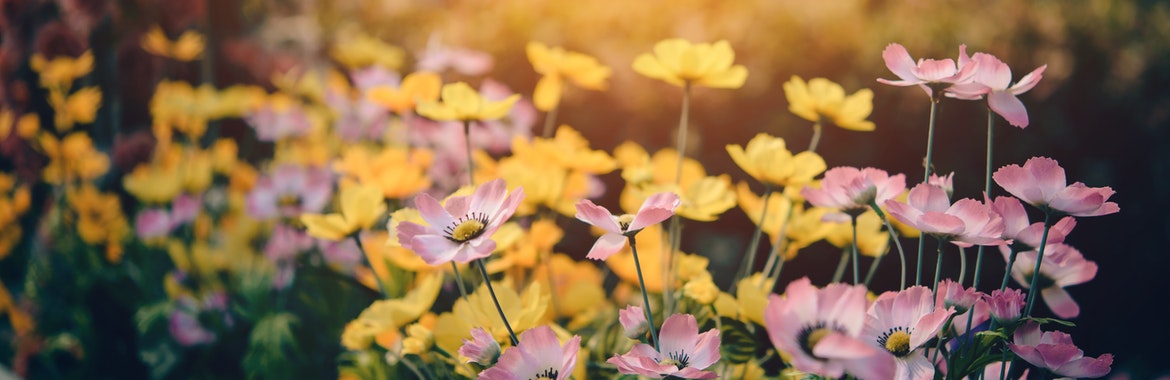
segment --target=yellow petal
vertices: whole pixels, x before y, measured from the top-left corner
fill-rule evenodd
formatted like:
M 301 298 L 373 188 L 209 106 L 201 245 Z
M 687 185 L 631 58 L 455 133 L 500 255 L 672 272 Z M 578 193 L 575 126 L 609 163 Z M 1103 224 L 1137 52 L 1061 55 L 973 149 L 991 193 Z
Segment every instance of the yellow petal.
M 563 89 L 563 82 L 559 76 L 555 75 L 544 75 L 538 82 L 534 91 L 533 98 L 533 102 L 537 109 L 547 112 L 558 106 Z
M 708 75 L 696 81 L 696 85 L 712 88 L 723 88 L 734 89 L 742 87 L 746 80 L 748 73 L 746 67 L 740 65 L 736 65 L 727 70 Z
M 508 115 L 514 105 L 520 98 L 520 94 L 514 94 L 503 100 L 498 102 L 491 102 L 483 101 L 483 108 L 478 113 L 477 120 L 495 120 Z
M 647 53 L 643 53 L 635 58 L 632 66 L 635 72 L 650 78 L 662 80 L 670 84 L 682 87 L 684 85 L 684 81 L 678 77 L 675 73 L 666 68 L 661 61 Z

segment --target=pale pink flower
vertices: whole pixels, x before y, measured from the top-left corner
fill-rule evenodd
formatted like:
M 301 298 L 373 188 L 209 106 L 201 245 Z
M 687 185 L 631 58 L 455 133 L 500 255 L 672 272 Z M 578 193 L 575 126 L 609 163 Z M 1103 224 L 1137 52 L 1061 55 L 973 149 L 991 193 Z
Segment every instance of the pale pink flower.
M 815 206 L 862 212 L 870 208 L 870 204 L 882 205 L 885 201 L 892 199 L 905 190 L 905 176 L 901 174 L 890 176 L 886 171 L 873 168 L 836 167 L 826 171 L 819 188 L 804 187 L 800 194 Z
M 382 86 L 388 86 L 392 88 L 399 88 L 401 84 L 401 77 L 399 73 L 390 70 L 380 65 L 372 65 L 364 68 L 353 70 L 349 73 L 355 89 L 363 93 L 375 87 Z
M 171 221 L 174 227 L 193 222 L 195 220 L 202 208 L 202 200 L 200 196 L 185 194 L 180 194 L 173 200 L 171 210 Z
M 646 320 L 646 315 L 641 307 L 631 305 L 619 311 L 619 321 L 623 328 L 625 335 L 631 339 L 639 339 L 644 337 L 650 326 L 650 322 Z
M 497 364 L 483 371 L 479 375 L 478 380 L 516 380 L 539 379 L 562 380 L 569 379 L 577 363 L 577 358 L 580 348 L 580 336 L 574 336 L 561 345 L 553 331 L 547 324 L 524 331 L 520 336 L 518 345 L 507 350 L 500 356 Z
M 501 347 L 491 334 L 481 327 L 476 327 L 471 330 L 472 340 L 463 339 L 463 343 L 458 351 L 459 355 L 466 357 L 469 362 L 475 362 L 484 366 L 492 366 L 497 360 L 501 353 Z
M 164 237 L 170 234 L 174 227 L 169 212 L 164 209 L 149 208 L 139 211 L 135 220 L 135 231 L 138 238 L 145 240 Z
M 1030 223 L 1029 218 L 1022 204 L 1016 197 L 999 196 L 994 201 L 988 200 L 986 201 L 993 211 L 1000 215 L 1004 223 L 1004 230 L 1001 237 L 1034 249 L 1038 248 L 1043 237 L 1044 222 Z M 1053 244 L 1062 243 L 1077 223 L 1074 217 L 1064 217 L 1051 226 L 1047 240 L 1047 244 Z M 1009 247 L 1005 245 L 1000 247 L 1005 252 Z
M 587 255 L 590 259 L 603 260 L 616 253 L 626 246 L 630 237 L 648 226 L 662 222 L 674 215 L 674 210 L 680 203 L 678 195 L 670 192 L 665 192 L 652 195 L 645 200 L 636 214 L 613 215 L 611 212 L 587 199 L 582 200 L 576 204 L 577 211 L 576 218 L 607 231 L 595 243 Z
M 1076 346 L 1068 334 L 1058 331 L 1041 332 L 1039 324 L 1032 322 L 1028 322 L 1016 329 L 1014 335 L 1014 342 L 1007 346 L 1018 356 L 1034 366 L 1047 370 L 1058 376 L 1077 378 L 1095 378 L 1104 376 L 1110 372 L 1113 359 L 1112 354 L 1103 354 L 1097 358 L 1085 357 L 1083 351 Z
M 1119 208 L 1116 202 L 1106 202 L 1115 192 L 1109 187 L 1091 188 L 1080 182 L 1067 185 L 1064 169 L 1055 160 L 1044 157 L 1032 157 L 1022 166 L 1012 164 L 1002 167 L 993 174 L 994 181 L 1011 194 L 1023 201 L 1048 212 L 1055 212 L 1075 216 L 1099 216 L 1118 212 Z
M 696 319 L 691 314 L 675 314 L 665 320 L 659 335 L 659 351 L 647 344 L 637 344 L 628 353 L 611 357 L 607 362 L 616 365 L 621 373 L 647 376 L 653 378 L 661 378 L 671 376 L 678 378 L 699 379 L 709 379 L 719 377 L 713 372 L 703 370 L 719 361 L 721 356 L 719 349 L 720 342 L 718 329 L 712 329 L 700 334 Z
M 891 215 L 900 221 L 936 238 L 950 242 L 961 247 L 969 247 L 973 245 L 1001 245 L 1011 243 L 1000 238 L 1004 227 L 1002 219 L 986 205 L 973 199 L 963 199 L 951 204 L 943 188 L 925 183 L 921 183 L 909 191 L 908 203 L 902 203 L 895 200 L 886 200 L 885 205 Z
M 887 351 L 894 356 L 896 368 L 892 379 L 932 379 L 934 375 L 934 367 L 924 354 L 924 345 L 938 334 L 949 316 L 954 313 L 954 309 L 945 309 L 936 304 L 930 289 L 922 286 L 914 286 L 900 292 L 887 292 L 882 294 L 869 308 L 862 338 L 870 345 Z
M 791 364 L 799 371 L 830 377 L 840 377 L 847 372 L 860 379 L 891 379 L 895 372 L 894 357 L 887 351 L 873 347 L 861 339 L 867 311 L 866 288 L 859 285 L 853 286 L 835 283 L 818 290 L 807 277 L 788 283 L 784 297 L 772 294 L 764 313 L 764 319 L 769 337 L 775 347 L 791 356 Z
M 1040 295 L 1054 314 L 1061 318 L 1071 318 L 1079 316 L 1080 307 L 1071 297 L 1064 287 L 1085 283 L 1094 278 L 1098 269 L 1097 264 L 1084 258 L 1082 254 L 1073 247 L 1063 244 L 1052 244 L 1046 246 L 1039 278 L 1037 283 L 1040 288 Z M 1038 252 L 1033 250 L 1018 253 L 1015 264 L 1012 269 L 1012 277 L 1025 288 L 1030 288 Z
M 200 324 L 197 315 L 197 311 L 187 310 L 180 308 L 176 308 L 168 317 L 168 329 L 171 335 L 179 345 L 187 347 L 212 343 L 216 341 L 217 335 Z
M 900 80 L 877 79 L 880 83 L 897 86 L 908 86 L 917 85 L 925 91 L 930 97 L 935 97 L 934 91 L 946 89 L 956 84 L 969 82 L 975 74 L 977 64 L 966 65 L 961 68 L 957 67 L 956 62 L 951 59 L 919 59 L 916 63 L 905 48 L 901 44 L 892 43 L 881 53 L 886 65 Z
M 1012 361 L 1002 362 L 1004 361 L 998 361 L 987 364 L 984 368 L 984 372 L 983 379 L 991 380 L 1000 379 L 1001 377 L 1001 372 L 1004 376 L 1003 379 L 1008 380 L 1028 379 L 1028 369 L 1024 369 L 1022 373 L 1017 377 L 1011 377 L 1010 374 L 1013 368 Z
M 299 104 L 278 106 L 270 104 L 265 104 L 244 117 L 245 121 L 254 129 L 258 140 L 268 142 L 272 142 L 292 137 L 298 137 L 306 135 L 312 128 L 312 123 L 307 113 Z
M 942 188 L 946 193 L 948 197 L 953 196 L 954 188 L 953 182 L 954 178 L 954 171 L 946 175 L 939 175 L 936 173 L 931 173 L 928 178 L 927 183 Z
M 277 263 L 284 261 L 291 261 L 300 253 L 313 248 L 315 242 L 313 238 L 303 231 L 284 224 L 277 224 L 273 229 L 272 233 L 264 248 L 265 257 L 272 262 Z
M 1026 295 L 1018 289 L 1008 289 L 1004 291 L 994 289 L 991 294 L 984 297 L 990 309 L 991 316 L 999 325 L 1011 325 L 1020 319 L 1022 310 L 1025 305 Z
M 486 52 L 464 48 L 447 46 L 443 45 L 439 34 L 432 34 L 428 39 L 424 50 L 418 54 L 418 59 L 415 70 L 440 73 L 446 70 L 451 69 L 461 74 L 469 76 L 480 76 L 491 70 L 494 64 L 492 56 Z
M 329 201 L 332 194 L 332 175 L 327 168 L 308 168 L 293 164 L 284 164 L 275 168 L 272 173 L 259 178 L 246 199 L 246 209 L 251 216 L 258 219 L 283 218 L 296 218 L 305 213 L 316 213 L 321 211 Z
M 1047 65 L 1042 66 L 1027 74 L 1014 84 L 1011 83 L 1012 75 L 1008 65 L 992 55 L 984 53 L 976 53 L 969 58 L 966 53 L 966 45 L 960 45 L 959 68 L 968 65 L 978 65 L 970 83 L 958 84 L 950 88 L 947 92 L 947 96 L 960 99 L 971 100 L 979 99 L 986 96 L 989 108 L 1006 119 L 1011 125 L 1021 128 L 1027 127 L 1029 123 L 1027 111 L 1023 104 L 1017 97 L 1033 88 L 1040 80 Z
M 415 198 L 415 206 L 430 226 L 423 226 L 410 222 L 399 223 L 397 231 L 399 242 L 405 247 L 412 250 L 430 265 L 444 264 L 453 260 L 462 263 L 489 256 L 496 249 L 496 244 L 490 237 L 512 216 L 524 195 L 523 188 L 518 188 L 508 194 L 505 182 L 500 178 L 477 187 L 471 196 L 450 197 L 443 205 L 425 192 Z
M 350 97 L 347 93 L 332 90 L 326 92 L 325 101 L 336 114 L 336 118 L 333 124 L 334 133 L 338 135 L 342 141 L 351 143 L 363 141 L 380 141 L 385 133 L 390 122 L 390 113 L 387 108 L 371 101 L 365 96 Z
M 936 288 L 936 298 L 935 302 L 946 307 L 953 307 L 959 315 L 964 313 L 974 305 L 978 301 L 982 299 L 983 295 L 974 288 L 965 288 L 960 284 L 949 279 L 945 279 L 940 281 Z

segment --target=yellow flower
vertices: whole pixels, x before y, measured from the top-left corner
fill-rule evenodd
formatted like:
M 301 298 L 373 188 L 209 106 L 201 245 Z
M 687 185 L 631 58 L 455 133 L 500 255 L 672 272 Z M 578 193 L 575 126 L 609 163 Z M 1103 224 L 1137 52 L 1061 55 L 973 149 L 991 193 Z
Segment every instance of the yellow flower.
M 358 319 L 365 319 L 375 321 L 387 327 L 396 329 L 416 320 L 429 311 L 439 293 L 443 280 L 443 273 L 433 273 L 422 277 L 417 286 L 401 298 L 376 301 L 359 314 Z
M 49 92 L 49 102 L 54 110 L 55 125 L 58 132 L 68 131 L 76 124 L 92 123 L 95 119 L 97 110 L 100 105 L 102 93 L 95 85 L 78 90 L 74 94 L 66 96 L 63 91 L 53 90 Z
M 209 85 L 203 85 L 195 88 L 183 81 L 163 81 L 158 84 L 149 104 L 149 107 L 156 131 L 161 128 L 178 130 L 194 141 L 202 136 L 206 130 L 208 121 L 215 118 L 218 107 L 217 92 Z
M 88 50 L 76 58 L 61 56 L 48 60 L 41 54 L 34 54 L 30 61 L 31 68 L 39 74 L 41 86 L 45 88 L 59 88 L 64 89 L 69 87 L 72 83 L 76 79 L 86 75 L 92 71 L 94 58 L 92 52 Z
M 464 81 L 445 85 L 441 88 L 441 101 L 420 101 L 416 110 L 422 116 L 435 120 L 448 120 L 467 121 L 478 120 L 482 121 L 498 119 L 508 114 L 517 100 L 519 100 L 519 95 L 515 94 L 501 101 L 491 101 L 480 94 Z
M 408 149 L 401 147 L 387 147 L 372 158 L 370 152 L 363 148 L 348 149 L 339 160 L 333 163 L 333 169 L 338 173 L 357 180 L 360 184 L 377 187 L 385 198 L 404 199 L 430 187 L 431 183 L 427 172 L 433 160 L 433 152 L 425 149 Z
M 885 254 L 889 243 L 888 233 L 881 228 L 885 225 L 879 216 L 870 209 L 857 217 L 857 229 L 858 249 L 861 254 L 872 257 L 876 257 Z M 830 227 L 825 239 L 832 244 L 840 248 L 845 248 L 853 245 L 853 229 L 850 221 L 841 223 L 827 223 Z
M 782 194 L 775 192 L 769 196 L 768 207 L 762 227 L 762 231 L 768 234 L 771 242 L 776 243 L 781 230 L 786 229 L 785 238 L 788 239 L 784 259 L 789 260 L 795 257 L 798 250 L 806 247 L 824 238 L 831 228 L 829 224 L 824 223 L 820 220 L 828 210 L 821 208 L 804 209 L 803 200 L 795 199 L 787 193 Z M 741 208 L 753 223 L 760 224 L 759 218 L 763 207 L 763 198 L 754 194 L 746 183 L 741 182 L 737 188 L 739 204 Z
M 504 255 L 496 262 L 505 261 L 510 267 L 529 269 L 535 267 L 542 253 L 550 253 L 554 245 L 560 241 L 564 234 L 563 230 L 553 221 L 548 219 L 540 219 L 533 222 L 529 228 L 515 243 L 504 249 Z
M 815 153 L 806 151 L 793 155 L 787 148 L 783 139 L 760 133 L 751 139 L 745 147 L 732 144 L 727 145 L 727 150 L 734 162 L 752 177 L 766 184 L 777 186 L 798 186 L 810 182 L 816 176 L 825 171 L 826 165 L 823 159 Z
M 152 164 L 143 164 L 138 166 L 129 174 L 123 177 L 123 187 L 131 194 L 141 201 L 156 204 L 163 204 L 171 201 L 181 191 L 183 182 L 177 164 L 156 163 Z
M 410 325 L 406 328 L 407 336 L 402 342 L 402 354 L 407 354 L 422 355 L 430 351 L 434 343 L 434 334 L 431 330 L 421 324 L 416 323 Z
M 677 255 L 675 258 L 675 265 L 676 271 L 675 275 L 677 279 L 684 282 L 703 277 L 711 277 L 707 269 L 709 263 L 709 259 L 705 257 L 697 255 Z
M 17 135 L 25 139 L 32 139 L 40 128 L 40 124 L 39 117 L 33 113 L 28 113 L 17 119 L 16 126 Z
M 103 175 L 108 171 L 110 164 L 109 157 L 94 148 L 92 141 L 85 133 L 74 133 L 66 136 L 63 140 L 59 141 L 50 134 L 42 134 L 39 141 L 42 148 L 51 161 L 42 171 L 42 177 L 47 183 L 58 184 L 73 180 L 91 180 Z
M 7 256 L 22 237 L 22 231 L 19 219 L 28 209 L 31 203 L 31 194 L 28 186 L 24 185 L 17 186 L 16 177 L 5 173 L 0 173 L 0 260 Z
M 341 212 L 323 215 L 319 214 L 305 214 L 301 216 L 301 220 L 308 230 L 309 234 L 315 237 L 330 240 L 338 241 L 370 227 L 385 211 L 386 205 L 380 190 L 376 187 L 360 185 L 352 185 L 341 189 L 339 196 L 340 200 Z
M 737 197 L 739 206 L 753 223 L 760 225 L 761 230 L 770 236 L 770 241 L 775 241 L 781 230 L 786 223 L 793 202 L 782 193 L 774 192 L 767 197 L 767 212 L 763 210 L 765 201 L 762 196 L 757 196 L 746 182 L 740 182 L 737 186 Z M 763 223 L 759 220 L 762 213 L 764 217 Z
M 409 74 L 403 79 L 400 86 L 396 89 L 386 85 L 381 85 L 370 88 L 366 94 L 367 98 L 374 103 L 379 104 L 396 113 L 402 114 L 415 108 L 418 102 L 433 102 L 439 99 L 442 81 L 439 75 L 431 72 L 420 71 Z
M 462 344 L 462 340 L 471 337 L 470 333 L 471 327 L 482 327 L 499 342 L 507 340 L 508 333 L 501 320 L 495 304 L 489 295 L 486 286 L 482 286 L 465 298 L 456 301 L 451 312 L 443 313 L 438 317 L 434 331 L 436 345 L 448 352 L 456 352 Z M 535 282 L 530 284 L 523 294 L 519 294 L 506 284 L 500 283 L 493 285 L 499 304 L 516 334 L 539 325 L 542 321 L 549 303 L 549 295 L 540 283 Z
M 534 106 L 543 111 L 548 111 L 558 106 L 563 90 L 563 80 L 567 79 L 579 87 L 595 90 L 604 90 L 607 86 L 607 79 L 613 71 L 593 57 L 580 53 L 567 51 L 560 47 L 551 48 L 539 42 L 529 42 L 526 48 L 527 55 L 536 72 L 544 75 L 537 83 L 533 96 Z
M 401 48 L 388 44 L 377 38 L 364 34 L 358 33 L 336 40 L 330 52 L 330 56 L 345 67 L 349 69 L 359 69 L 376 65 L 391 70 L 398 70 L 402 65 L 405 58 L 405 53 Z
M 119 245 L 123 236 L 129 231 L 127 222 L 122 213 L 120 201 L 116 195 L 100 193 L 97 188 L 90 184 L 86 184 L 78 188 L 71 188 L 67 194 L 67 199 L 76 216 L 76 227 L 79 237 L 85 242 L 92 245 Z
M 838 84 L 823 78 L 813 78 L 806 84 L 802 78 L 794 76 L 782 86 L 789 103 L 789 110 L 801 118 L 818 123 L 828 121 L 842 128 L 857 131 L 871 131 L 875 129 L 874 123 L 866 120 L 872 111 L 873 106 L 872 102 L 873 92 L 868 89 L 862 89 L 847 97 L 842 87 Z
M 757 272 L 748 277 L 741 279 L 736 287 L 736 297 L 740 307 L 741 319 L 753 322 L 761 326 L 765 325 L 763 317 L 765 308 L 768 303 L 768 298 L 771 293 L 774 282 L 773 280 L 765 281 L 762 273 Z
M 709 305 L 715 302 L 720 293 L 719 288 L 715 285 L 710 276 L 704 276 L 687 281 L 683 288 L 684 294 L 688 297 L 703 305 Z
M 685 183 L 680 187 L 672 184 L 658 185 L 645 185 L 640 188 L 631 186 L 627 186 L 622 193 L 620 201 L 624 209 L 630 212 L 636 211 L 645 198 L 651 195 L 662 192 L 673 192 L 679 195 L 680 204 L 675 211 L 678 216 L 697 221 L 714 221 L 723 213 L 736 205 L 736 196 L 731 187 L 730 176 L 722 175 L 717 177 L 711 176 L 702 177 L 690 183 Z
M 721 40 L 713 44 L 705 43 L 694 44 L 686 40 L 676 38 L 659 41 L 653 49 L 653 54 L 644 53 L 636 57 L 633 63 L 633 69 L 640 74 L 678 86 L 683 86 L 687 83 L 704 87 L 733 89 L 742 87 L 749 72 L 743 65 L 733 65 L 735 54 L 727 40 Z
M 550 266 L 537 268 L 532 272 L 535 279 L 551 289 L 556 300 L 553 304 L 558 308 L 554 311 L 550 305 L 548 317 L 556 316 L 571 318 L 567 326 L 571 329 L 594 322 L 605 311 L 609 308 L 605 291 L 602 287 L 603 278 L 596 266 L 591 263 L 574 260 L 563 254 L 555 254 L 550 256 L 547 262 L 542 265 Z M 553 278 L 551 285 L 548 279 L 550 274 Z
M 606 151 L 590 149 L 589 142 L 578 131 L 567 125 L 562 125 L 557 129 L 553 138 L 549 139 L 537 137 L 530 142 L 525 138 L 518 136 L 513 138 L 512 145 L 513 155 L 525 160 L 554 163 L 566 169 L 597 175 L 607 174 L 617 168 L 617 163 Z
M 183 33 L 173 42 L 168 39 L 161 27 L 153 26 L 150 31 L 143 36 L 140 42 L 140 46 L 146 51 L 152 54 L 173 59 L 180 61 L 191 61 L 199 57 L 203 52 L 205 45 L 204 37 L 198 32 L 194 30 L 188 30 Z
M 234 139 L 226 138 L 220 138 L 214 143 L 209 151 L 211 154 L 214 172 L 227 175 L 233 172 L 237 162 L 238 152 L 238 146 Z

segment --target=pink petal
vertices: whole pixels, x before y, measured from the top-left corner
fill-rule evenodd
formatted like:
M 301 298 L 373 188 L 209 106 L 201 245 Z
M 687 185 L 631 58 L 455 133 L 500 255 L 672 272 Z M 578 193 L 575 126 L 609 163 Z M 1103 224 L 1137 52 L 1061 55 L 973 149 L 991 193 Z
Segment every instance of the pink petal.
M 415 198 L 415 205 L 421 215 L 428 223 L 432 228 L 441 229 L 455 224 L 454 218 L 444 209 L 440 203 L 428 194 L 422 193 Z
M 1032 186 L 1038 188 L 1041 192 L 1045 201 L 1049 201 L 1060 191 L 1067 187 L 1067 182 L 1064 170 L 1057 161 L 1046 157 L 1033 157 L 1025 162 L 1023 167 L 1029 174 L 1035 182 Z
M 935 372 L 935 368 L 922 352 L 918 352 L 910 354 L 895 361 L 896 367 L 896 372 L 892 378 L 897 379 L 922 380 L 928 380 L 933 379 Z
M 572 374 L 577 364 L 577 359 L 581 346 L 580 347 L 581 336 L 575 335 L 564 344 L 561 352 L 562 362 L 559 374 L 556 380 L 567 380 Z
M 1021 128 L 1027 128 L 1029 121 L 1027 111 L 1022 102 L 1012 93 L 1005 91 L 994 91 L 988 94 L 988 106 L 995 112 L 1004 118 L 1013 126 Z
M 878 354 L 879 350 L 857 339 L 838 332 L 832 332 L 821 339 L 813 349 L 813 354 L 819 357 L 827 359 L 859 359 Z
M 924 59 L 919 62 L 917 68 L 912 72 L 916 77 L 927 82 L 939 82 L 955 75 L 957 70 L 955 62 L 950 59 L 934 60 L 936 59 Z
M 659 333 L 659 352 L 663 353 L 678 352 L 689 352 L 693 349 L 698 338 L 698 326 L 695 317 L 689 314 L 674 314 L 665 320 Z
M 1073 360 L 1058 367 L 1052 371 L 1060 375 L 1075 378 L 1093 378 L 1102 377 L 1108 374 L 1111 370 L 1111 365 L 1114 357 L 1110 354 L 1104 354 L 1097 358 L 1085 357 Z
M 703 371 L 693 367 L 688 366 L 672 374 L 674 377 L 688 379 L 714 379 L 720 376 L 714 372 L 707 371 Z
M 525 197 L 526 195 L 522 187 L 518 187 L 513 190 L 503 202 L 500 207 L 496 212 L 495 215 L 490 217 L 494 228 L 508 221 L 514 214 L 520 203 Z M 495 228 L 491 229 L 494 233 Z
M 918 78 L 914 75 L 913 70 L 917 67 L 909 53 L 902 45 L 895 43 L 890 43 L 883 52 L 882 56 L 888 69 L 904 81 L 918 82 Z M 893 83 L 888 83 L 882 79 L 878 80 L 883 83 L 897 85 Z
M 944 189 L 938 186 L 932 185 L 925 183 L 920 183 L 910 190 L 908 197 L 908 204 L 914 208 L 926 212 L 944 212 L 951 206 L 950 201 Z
M 954 313 L 954 309 L 947 309 L 937 308 L 936 310 L 921 317 L 914 326 L 913 334 L 911 336 L 910 348 L 914 349 L 920 347 L 932 338 L 936 336 L 948 318 Z
M 1047 65 L 1043 65 L 1023 77 L 1014 85 L 1009 89 L 1013 94 L 1018 95 L 1026 92 L 1033 88 L 1041 79 Z
M 615 233 L 606 233 L 599 238 L 592 247 L 586 257 L 595 260 L 604 260 L 623 249 L 626 245 L 628 240 L 625 236 Z
M 471 198 L 469 211 L 474 212 L 482 212 L 488 215 L 495 215 L 500 208 L 504 200 L 507 189 L 506 184 L 503 179 L 496 179 L 477 187 Z
M 929 212 L 922 215 L 923 216 L 919 219 L 922 232 L 946 235 L 957 235 L 964 231 L 965 227 L 963 220 L 957 217 L 939 212 Z
M 1040 344 L 1037 349 L 1045 359 L 1044 368 L 1054 369 L 1068 362 L 1077 358 L 1083 357 L 1083 352 L 1073 344 L 1060 344 L 1054 345 Z
M 720 360 L 721 356 L 719 348 L 720 344 L 720 332 L 716 329 L 712 329 L 698 335 L 698 339 L 692 351 L 688 351 L 690 354 L 690 360 L 688 364 L 688 368 L 704 369 L 712 365 Z
M 587 199 L 583 199 L 576 204 L 577 213 L 576 218 L 591 225 L 597 226 L 610 233 L 616 234 L 620 234 L 624 233 L 611 213 L 606 209 L 593 203 L 593 202 Z
M 445 264 L 453 259 L 458 252 L 459 247 L 454 243 L 444 237 L 437 235 L 416 235 L 409 241 L 409 245 L 403 244 L 412 250 L 422 258 L 429 265 L 434 265 Z
M 496 245 L 495 241 L 485 237 L 482 239 L 476 239 L 463 244 L 459 244 L 458 248 L 452 258 L 452 260 L 462 263 L 468 263 L 474 260 L 488 257 L 495 251 Z
M 677 194 L 669 192 L 654 194 L 644 202 L 635 216 L 628 228 L 629 231 L 637 231 L 651 225 L 659 223 L 674 215 L 674 209 L 679 205 L 680 201 Z
M 1117 204 L 1112 202 L 1104 202 L 1115 193 L 1110 187 L 1090 188 L 1081 183 L 1077 182 L 1057 192 L 1050 201 L 1049 206 L 1073 216 L 1097 216 L 1115 213 L 1119 211 Z
M 1077 317 L 1080 311 L 1079 305 L 1072 299 L 1070 294 L 1064 289 L 1058 286 L 1051 286 L 1042 290 L 1041 295 L 1043 299 L 1056 316 L 1065 319 Z
M 984 53 L 976 53 L 973 58 L 979 66 L 974 78 L 975 81 L 983 84 L 994 90 L 1003 90 L 1007 89 L 1011 82 L 1011 71 L 1008 65 L 992 55 Z

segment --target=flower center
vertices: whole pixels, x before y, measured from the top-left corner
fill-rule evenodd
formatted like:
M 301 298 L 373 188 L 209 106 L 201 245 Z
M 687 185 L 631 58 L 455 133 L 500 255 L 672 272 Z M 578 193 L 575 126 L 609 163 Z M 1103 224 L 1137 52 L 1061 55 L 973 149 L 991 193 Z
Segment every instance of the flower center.
M 797 338 L 802 347 L 807 354 L 814 357 L 817 357 L 813 352 L 814 347 L 825 337 L 829 334 L 840 330 L 838 329 L 827 327 L 825 322 L 819 322 L 815 324 L 807 327 L 799 333 Z
M 278 205 L 282 207 L 299 207 L 302 201 L 300 196 L 295 194 L 286 194 L 278 197 Z
M 559 374 L 559 371 L 553 368 L 547 368 L 543 372 L 537 373 L 535 377 L 530 378 L 530 380 L 553 380 L 557 378 Z
M 1041 273 L 1036 283 L 1038 289 L 1045 289 L 1052 286 L 1056 284 L 1055 280 Z M 1029 285 L 1030 285 L 1034 275 L 1033 272 L 1024 275 L 1025 278 Z
M 899 357 L 907 355 L 910 351 L 910 334 L 904 331 L 892 331 L 885 340 L 883 346 L 892 354 Z
M 488 220 L 486 215 L 482 213 L 473 213 L 457 219 L 450 225 L 444 228 L 447 239 L 457 243 L 463 243 L 473 239 L 482 235 L 486 228 Z
M 634 219 L 634 215 L 628 214 L 623 214 L 617 218 L 617 223 L 618 221 L 619 226 L 623 232 L 627 231 L 630 225 Z
M 671 352 L 667 354 L 667 358 L 665 358 L 658 363 L 664 365 L 669 365 L 674 366 L 681 369 L 686 367 L 689 363 L 689 356 L 685 351 L 679 350 L 680 351 Z

